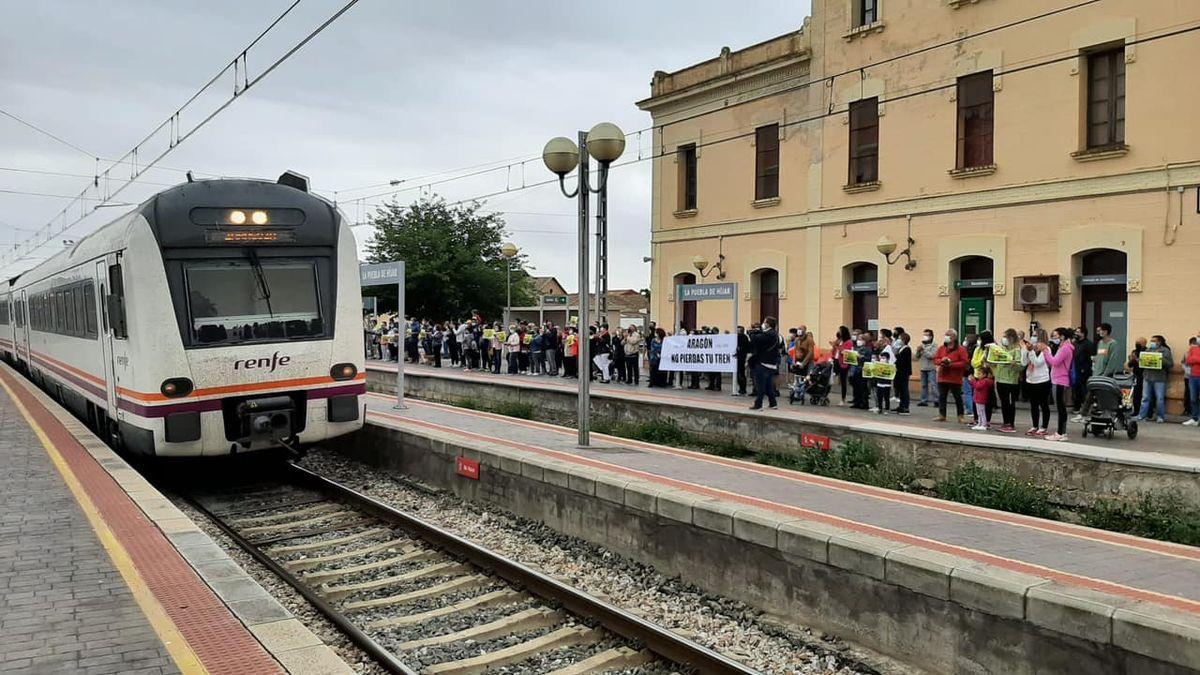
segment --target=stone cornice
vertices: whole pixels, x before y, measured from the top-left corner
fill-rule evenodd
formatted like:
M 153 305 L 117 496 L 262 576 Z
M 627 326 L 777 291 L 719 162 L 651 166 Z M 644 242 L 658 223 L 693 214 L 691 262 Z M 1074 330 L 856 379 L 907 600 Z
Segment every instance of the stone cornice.
M 793 85 L 800 79 L 808 76 L 811 54 L 806 50 L 798 55 L 776 60 L 759 66 L 710 80 L 683 90 L 637 102 L 638 107 L 651 113 L 657 122 L 670 123 L 670 116 L 685 108 L 690 115 L 698 114 L 699 108 L 709 104 L 715 109 L 725 107 L 727 98 L 736 97 L 736 103 L 775 95 L 780 89 Z
M 1157 167 L 1111 176 L 1056 180 L 981 190 L 899 199 L 880 203 L 823 209 L 800 213 L 660 229 L 652 233 L 652 243 L 658 244 L 676 241 L 783 231 L 838 224 L 889 219 L 988 208 L 995 208 L 1061 200 L 1161 190 L 1171 187 L 1200 185 L 1200 161 L 1166 167 Z

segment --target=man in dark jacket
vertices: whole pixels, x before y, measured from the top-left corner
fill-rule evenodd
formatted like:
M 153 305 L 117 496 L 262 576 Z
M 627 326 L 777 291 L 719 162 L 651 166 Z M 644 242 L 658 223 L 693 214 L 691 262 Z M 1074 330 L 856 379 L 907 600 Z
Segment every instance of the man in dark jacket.
M 899 400 L 897 415 L 909 415 L 910 393 L 910 380 L 913 373 L 913 354 L 909 344 L 911 337 L 899 328 L 900 332 L 896 333 L 896 342 L 894 346 L 896 372 L 893 384 L 893 390 Z
M 737 336 L 736 359 L 736 391 L 734 395 L 739 396 L 745 396 L 747 383 L 747 360 L 750 348 L 750 341 L 744 326 L 737 326 L 736 331 Z
M 1092 366 L 1095 349 L 1094 343 L 1088 339 L 1087 327 L 1079 326 L 1074 337 L 1074 379 L 1072 383 L 1072 397 L 1073 413 L 1078 417 L 1085 399 L 1087 380 L 1092 376 Z
M 750 355 L 754 364 L 753 373 L 757 392 L 754 405 L 749 409 L 754 410 L 761 410 L 764 394 L 768 399 L 770 409 L 777 409 L 777 400 L 773 381 L 778 372 L 780 337 L 776 331 L 774 318 L 768 317 L 763 320 L 761 330 L 750 335 Z

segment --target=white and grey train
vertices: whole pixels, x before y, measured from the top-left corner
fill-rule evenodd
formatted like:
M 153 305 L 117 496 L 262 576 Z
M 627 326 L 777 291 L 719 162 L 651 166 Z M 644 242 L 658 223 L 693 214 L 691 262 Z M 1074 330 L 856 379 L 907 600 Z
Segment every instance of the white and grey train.
M 361 329 L 361 295 L 355 241 L 340 212 L 329 202 L 309 192 L 306 178 L 288 171 L 277 182 L 225 179 L 189 182 L 166 190 L 0 287 L 0 354 L 111 442 L 135 453 L 157 456 L 220 455 L 280 446 L 295 448 L 357 430 L 363 424 L 365 383 Z

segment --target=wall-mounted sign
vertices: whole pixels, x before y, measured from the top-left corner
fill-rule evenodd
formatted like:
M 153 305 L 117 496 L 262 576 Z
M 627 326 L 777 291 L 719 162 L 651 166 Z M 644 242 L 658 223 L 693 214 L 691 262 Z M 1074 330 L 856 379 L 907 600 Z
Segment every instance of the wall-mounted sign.
M 850 292 L 877 292 L 878 288 L 878 282 L 858 282 L 847 285 L 847 290 Z
M 1126 285 L 1127 281 L 1127 275 L 1120 275 L 1109 274 L 1105 275 L 1084 275 L 1079 278 L 1079 286 L 1104 285 Z
M 705 284 L 683 285 L 678 286 L 679 299 L 683 301 L 726 300 L 736 299 L 737 287 L 735 283 L 719 283 L 717 284 Z
M 568 304 L 568 296 L 564 295 L 542 295 L 542 305 L 562 305 L 564 306 Z
M 479 480 L 480 469 L 479 462 L 461 457 L 456 457 L 456 474 L 472 480 Z
M 830 438 L 826 436 L 808 433 L 801 433 L 801 446 L 807 448 L 812 448 L 824 451 L 829 451 L 831 446 L 831 442 Z
M 993 279 L 963 279 L 955 282 L 955 289 L 989 289 L 993 288 Z

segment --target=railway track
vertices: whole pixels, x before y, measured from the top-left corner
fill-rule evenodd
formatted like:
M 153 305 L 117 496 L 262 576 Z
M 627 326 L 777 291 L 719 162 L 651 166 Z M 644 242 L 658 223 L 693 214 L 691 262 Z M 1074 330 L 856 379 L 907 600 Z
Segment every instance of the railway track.
M 245 551 L 293 587 L 387 671 L 404 674 L 455 675 L 488 672 L 554 673 L 558 675 L 609 672 L 670 673 L 681 669 L 706 673 L 749 674 L 757 671 L 570 586 L 294 464 L 287 463 L 278 482 L 218 492 L 192 493 L 189 500 Z

